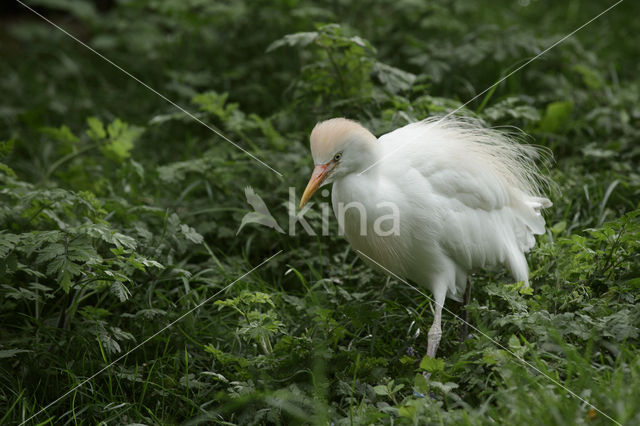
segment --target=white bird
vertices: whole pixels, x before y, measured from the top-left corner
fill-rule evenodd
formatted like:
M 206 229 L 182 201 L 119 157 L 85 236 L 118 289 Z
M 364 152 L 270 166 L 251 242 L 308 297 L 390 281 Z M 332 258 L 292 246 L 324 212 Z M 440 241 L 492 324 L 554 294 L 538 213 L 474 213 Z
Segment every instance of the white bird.
M 333 182 L 332 205 L 339 224 L 350 244 L 367 264 L 384 273 L 408 279 L 430 290 L 434 298 L 434 321 L 428 333 L 428 356 L 435 357 L 441 336 L 441 313 L 446 296 L 459 302 L 468 289 L 468 277 L 473 270 L 500 264 L 508 267 L 514 278 L 528 286 L 528 265 L 524 254 L 535 245 L 534 235 L 544 233 L 545 222 L 539 211 L 553 204 L 541 193 L 545 182 L 536 164 L 540 149 L 518 143 L 500 131 L 484 127 L 475 120 L 458 118 L 433 118 L 410 124 L 377 138 L 357 122 L 340 117 L 317 123 L 310 136 L 310 145 L 315 167 L 300 203 L 301 208 L 319 187 Z

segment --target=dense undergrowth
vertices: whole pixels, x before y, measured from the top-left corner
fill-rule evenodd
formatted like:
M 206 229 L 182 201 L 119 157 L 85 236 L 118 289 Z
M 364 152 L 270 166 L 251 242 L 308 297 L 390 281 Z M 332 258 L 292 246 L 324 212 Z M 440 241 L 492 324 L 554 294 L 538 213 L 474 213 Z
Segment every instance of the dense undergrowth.
M 445 313 L 443 342 L 438 361 L 422 361 L 431 314 L 429 300 L 402 283 L 379 275 L 367 268 L 338 236 L 311 236 L 297 223 L 294 236 L 249 223 L 236 233 L 248 206 L 244 188 L 249 185 L 263 198 L 282 228 L 288 229 L 289 185 L 302 190 L 311 167 L 307 136 L 315 121 L 337 115 L 358 119 L 378 135 L 409 122 L 453 110 L 604 9 L 602 2 L 363 1 L 255 1 L 207 2 L 192 0 L 98 2 L 35 0 L 27 3 L 193 114 L 191 118 L 21 6 L 6 9 L 0 39 L 0 424 L 130 424 L 597 424 L 640 424 L 640 173 L 640 68 L 638 4 L 625 2 L 459 111 L 494 125 L 518 126 L 531 136 L 529 141 L 552 149 L 556 161 L 549 166 L 554 206 L 546 212 L 549 229 L 529 256 L 533 292 L 522 292 L 503 271 L 477 272 L 469 317 L 477 328 L 464 343 L 458 344 L 459 321 Z M 278 175 L 216 135 L 193 118 L 211 125 L 283 175 Z M 320 208 L 307 213 L 309 224 L 320 234 Z M 242 275 L 282 249 L 281 253 L 249 275 Z M 141 343 L 140 347 L 93 377 L 97 372 Z M 420 372 L 433 372 L 428 383 Z M 456 302 L 446 307 L 459 313 Z

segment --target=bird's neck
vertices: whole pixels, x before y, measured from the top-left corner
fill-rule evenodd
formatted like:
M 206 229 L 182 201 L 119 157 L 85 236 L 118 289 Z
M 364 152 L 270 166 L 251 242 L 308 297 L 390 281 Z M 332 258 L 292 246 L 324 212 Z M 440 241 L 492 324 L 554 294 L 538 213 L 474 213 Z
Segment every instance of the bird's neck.
M 371 134 L 371 138 L 365 142 L 361 148 L 360 152 L 360 156 L 356 173 L 361 174 L 365 172 L 369 173 L 374 170 L 370 169 L 375 164 L 382 158 L 382 148 L 380 143 L 376 137 Z

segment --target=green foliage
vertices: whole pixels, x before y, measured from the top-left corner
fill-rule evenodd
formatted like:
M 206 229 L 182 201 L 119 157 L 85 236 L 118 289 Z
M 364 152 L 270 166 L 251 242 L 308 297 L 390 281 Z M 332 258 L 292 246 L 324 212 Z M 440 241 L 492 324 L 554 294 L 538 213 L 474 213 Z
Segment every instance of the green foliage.
M 443 370 L 444 366 L 444 362 L 440 359 L 434 359 L 430 357 L 426 356 L 420 361 L 420 369 L 424 370 L 431 373 Z
M 540 122 L 540 130 L 544 132 L 548 132 L 552 133 L 557 132 L 560 128 L 567 120 L 573 108 L 573 102 L 569 101 L 558 101 L 547 105 L 544 116 Z
M 606 413 L 622 424 L 640 424 L 640 403 L 636 391 L 640 378 L 640 127 L 638 65 L 639 5 L 625 2 L 479 97 L 458 113 L 476 116 L 492 126 L 517 126 L 554 153 L 556 163 L 549 166 L 554 206 L 545 212 L 549 229 L 529 255 L 532 289 L 512 282 L 504 271 L 478 271 L 474 278 L 470 336 L 459 345 L 459 319 L 445 311 L 439 359 L 425 358 L 426 334 L 432 320 L 429 301 L 397 281 L 380 276 L 359 261 L 336 231 L 330 237 L 286 236 L 266 227 L 247 226 L 236 236 L 244 214 L 250 211 L 243 189 L 250 185 L 285 230 L 290 185 L 302 190 L 310 170 L 307 134 L 318 120 L 338 115 L 358 119 L 378 135 L 423 117 L 451 112 L 604 9 L 599 2 L 475 2 L 468 0 L 356 2 L 315 0 L 207 2 L 191 0 L 97 2 L 33 0 L 29 4 L 196 117 L 196 121 L 17 4 L 0 31 L 1 74 L 0 145 L 0 423 L 19 424 L 88 378 L 92 379 L 27 423 L 200 424 L 611 424 Z M 282 179 L 210 130 L 215 129 L 283 174 Z M 285 252 L 249 275 L 248 270 L 282 248 Z M 321 215 L 314 209 L 306 217 L 317 232 Z M 595 407 L 567 394 L 566 387 Z M 461 315 L 457 303 L 445 307 Z

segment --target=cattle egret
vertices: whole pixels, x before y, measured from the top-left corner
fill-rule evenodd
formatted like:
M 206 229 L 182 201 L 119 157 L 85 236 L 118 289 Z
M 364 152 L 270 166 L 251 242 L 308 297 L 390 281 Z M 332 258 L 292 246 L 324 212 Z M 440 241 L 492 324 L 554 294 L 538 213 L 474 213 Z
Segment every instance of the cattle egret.
M 315 167 L 301 200 L 301 208 L 319 187 L 332 183 L 332 206 L 340 226 L 350 244 L 367 264 L 379 271 L 411 280 L 432 292 L 434 299 L 434 321 L 428 333 L 428 356 L 435 357 L 441 336 L 441 313 L 446 296 L 461 303 L 463 294 L 469 290 L 468 277 L 474 269 L 498 265 L 507 266 L 514 278 L 528 286 L 528 266 L 524 255 L 535 243 L 534 235 L 544 233 L 545 222 L 539 211 L 553 205 L 541 192 L 544 181 L 535 163 L 540 150 L 519 143 L 498 130 L 485 128 L 475 120 L 458 118 L 430 119 L 410 124 L 377 138 L 357 122 L 342 118 L 334 118 L 317 124 L 310 135 L 310 145 Z M 392 227 L 394 218 L 388 216 L 395 211 L 398 216 L 396 232 L 390 232 L 377 219 L 385 215 Z

